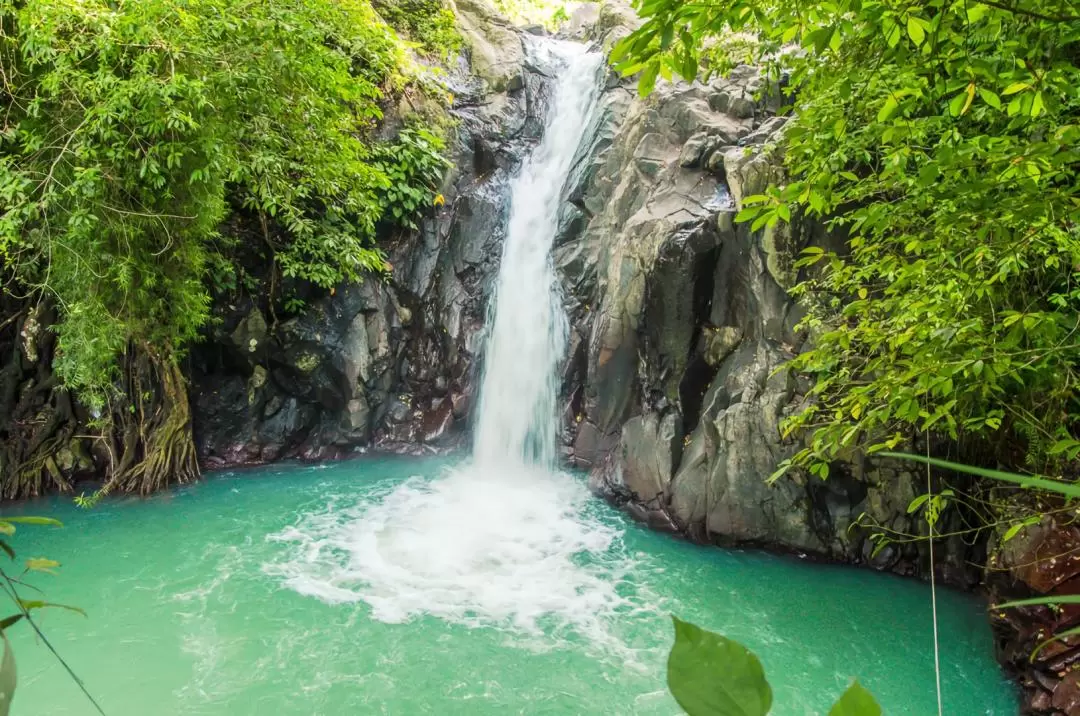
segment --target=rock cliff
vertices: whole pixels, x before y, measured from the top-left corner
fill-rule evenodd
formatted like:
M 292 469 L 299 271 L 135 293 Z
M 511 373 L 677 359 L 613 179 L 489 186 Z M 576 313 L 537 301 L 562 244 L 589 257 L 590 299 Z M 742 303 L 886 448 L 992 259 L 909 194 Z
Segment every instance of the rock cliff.
M 924 573 L 927 558 L 921 545 L 889 546 L 875 554 L 864 522 L 915 535 L 925 526 L 905 509 L 921 490 L 918 476 L 903 466 L 857 460 L 833 465 L 829 479 L 784 478 L 771 485 L 767 479 L 798 445 L 781 437 L 780 422 L 803 401 L 809 384 L 781 367 L 805 346 L 806 336 L 795 329 L 803 312 L 788 291 L 801 278 L 792 266 L 803 247 L 833 241 L 818 227 L 797 217 L 793 224 L 754 232 L 734 220 L 745 199 L 783 177 L 778 151 L 785 121 L 778 113 L 782 94 L 751 67 L 739 67 L 727 77 L 704 83 L 662 83 L 648 99 L 638 98 L 633 83 L 609 77 L 597 117 L 566 187 L 567 203 L 555 253 L 574 328 L 564 379 L 566 456 L 573 464 L 590 471 L 593 487 L 651 524 L 704 541 L 767 546 L 908 573 Z M 938 555 L 940 574 L 955 583 L 971 584 L 978 574 L 966 564 L 972 550 L 959 540 L 948 542 Z M 594 39 L 608 44 L 634 20 L 623 7 L 605 5 L 594 25 Z
M 792 265 L 802 247 L 831 240 L 808 221 L 756 232 L 733 221 L 744 199 L 782 176 L 776 147 L 782 135 L 781 94 L 750 67 L 740 67 L 726 78 L 703 83 L 663 83 L 649 99 L 638 98 L 633 84 L 608 73 L 596 79 L 606 87 L 567 181 L 555 255 L 573 331 L 563 374 L 565 456 L 570 463 L 590 471 L 592 486 L 650 523 L 704 541 L 763 545 L 909 573 L 924 573 L 927 559 L 919 542 L 874 553 L 864 521 L 915 535 L 923 527 L 905 508 L 921 490 L 918 476 L 901 466 L 854 461 L 835 465 L 829 479 L 766 479 L 797 446 L 781 438 L 779 423 L 801 401 L 809 386 L 780 367 L 803 347 L 807 338 L 795 329 L 802 311 L 787 291 L 800 279 Z M 462 0 L 456 5 L 469 49 L 449 78 L 456 121 L 455 168 L 444 187 L 445 205 L 435 208 L 418 232 L 387 238 L 393 279 L 338 287 L 332 294 L 315 297 L 301 315 L 278 322 L 256 298 L 218 306 L 218 327 L 192 360 L 194 422 L 200 455 L 208 466 L 266 462 L 289 457 L 332 458 L 369 448 L 420 450 L 454 446 L 464 436 L 475 395 L 487 306 L 498 264 L 508 208 L 508 180 L 542 132 L 549 80 L 528 52 L 532 38 L 505 23 L 481 0 Z M 618 3 L 585 7 L 569 26 L 586 40 L 606 47 L 636 22 L 631 10 Z M 975 580 L 971 549 L 955 539 L 937 559 L 943 577 L 960 584 Z
M 417 232 L 385 237 L 393 278 L 340 286 L 329 294 L 315 297 L 299 316 L 276 322 L 259 297 L 217 306 L 218 326 L 192 359 L 192 395 L 197 447 L 207 466 L 261 463 L 289 457 L 332 458 L 374 445 L 403 451 L 453 445 L 463 432 L 473 399 L 488 298 L 497 269 L 508 208 L 508 180 L 540 135 L 550 81 L 532 61 L 527 46 L 531 38 L 509 25 L 480 0 L 459 0 L 457 12 L 468 49 L 447 79 L 453 102 L 451 113 L 456 126 L 452 157 L 454 167 L 442 191 L 446 203 L 434 208 Z

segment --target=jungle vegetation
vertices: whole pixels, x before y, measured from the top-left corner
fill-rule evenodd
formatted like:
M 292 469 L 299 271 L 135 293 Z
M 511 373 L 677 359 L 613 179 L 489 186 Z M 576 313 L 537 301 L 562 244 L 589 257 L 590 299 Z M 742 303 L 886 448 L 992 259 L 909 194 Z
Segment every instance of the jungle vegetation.
M 802 278 L 796 290 L 809 311 L 802 325 L 814 343 L 790 365 L 814 378 L 805 408 L 786 422 L 785 432 L 804 441 L 804 448 L 773 477 L 796 465 L 825 478 L 832 462 L 858 448 L 872 453 L 906 444 L 916 435 L 940 436 L 965 458 L 1032 472 L 1069 473 L 1080 450 L 1076 386 L 1080 361 L 1080 108 L 1080 13 L 1068 0 L 815 0 L 793 3 L 770 0 L 722 0 L 706 3 L 640 0 L 635 5 L 646 22 L 616 47 L 611 56 L 625 74 L 640 73 L 640 90 L 647 94 L 661 77 L 704 78 L 742 63 L 762 64 L 789 99 L 789 119 L 781 148 L 787 179 L 746 200 L 738 219 L 771 232 L 798 216 L 821 222 L 846 240 L 841 251 L 808 248 L 796 265 Z
M 181 359 L 209 322 L 212 296 L 250 280 L 236 257 L 256 251 L 269 263 L 270 293 L 286 279 L 324 289 L 387 271 L 379 236 L 429 207 L 446 165 L 439 112 L 395 118 L 405 126 L 385 141 L 376 139 L 385 114 L 403 95 L 427 95 L 436 105 L 447 93 L 432 82 L 424 58 L 443 58 L 461 46 L 450 14 L 440 0 L 411 0 L 406 4 L 363 0 L 120 0 L 0 0 L 0 330 L 10 351 L 0 363 L 0 468 L 3 497 L 36 494 L 50 486 L 65 487 L 56 460 L 79 460 L 72 425 L 87 425 L 94 450 L 108 455 L 108 489 L 149 491 L 198 474 Z

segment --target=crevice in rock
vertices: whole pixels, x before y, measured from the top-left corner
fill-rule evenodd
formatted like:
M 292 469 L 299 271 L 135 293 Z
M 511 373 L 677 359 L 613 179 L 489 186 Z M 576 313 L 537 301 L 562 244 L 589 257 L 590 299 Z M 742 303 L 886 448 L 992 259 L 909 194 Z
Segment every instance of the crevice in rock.
M 720 250 L 718 246 L 700 255 L 695 262 L 693 282 L 693 321 L 694 331 L 690 343 L 690 353 L 685 370 L 679 385 L 679 395 L 682 417 L 682 433 L 688 435 L 695 429 L 700 419 L 702 406 L 705 394 L 717 373 L 717 367 L 709 364 L 705 359 L 702 331 L 709 325 L 714 290 L 715 270 Z
M 682 433 L 688 435 L 697 427 L 701 417 L 701 410 L 706 392 L 718 370 L 706 362 L 699 350 L 690 360 L 679 386 L 679 393 L 682 410 Z

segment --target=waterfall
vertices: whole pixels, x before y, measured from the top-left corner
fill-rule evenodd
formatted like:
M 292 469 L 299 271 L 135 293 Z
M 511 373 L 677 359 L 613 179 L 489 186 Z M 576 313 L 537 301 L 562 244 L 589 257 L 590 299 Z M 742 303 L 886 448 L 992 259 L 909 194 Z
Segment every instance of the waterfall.
M 505 629 L 542 650 L 578 637 L 593 645 L 623 649 L 611 629 L 630 602 L 624 580 L 636 561 L 623 550 L 622 530 L 598 519 L 585 485 L 579 478 L 556 469 L 558 367 L 565 351 L 567 328 L 551 257 L 561 194 L 598 93 L 597 78 L 601 57 L 574 43 L 530 39 L 530 60 L 556 78 L 543 137 L 514 180 L 508 230 L 488 319 L 485 363 L 472 458 L 434 475 L 418 475 L 384 490 L 369 491 L 353 500 L 332 501 L 271 538 L 295 546 L 289 558 L 268 568 L 294 590 L 330 603 L 365 602 L 373 619 L 396 624 L 425 614 L 454 624 Z
M 602 58 L 579 44 L 548 41 L 538 41 L 534 50 L 542 64 L 558 76 L 541 143 L 525 161 L 513 186 L 510 215 L 496 289 L 488 319 L 488 336 L 473 455 L 479 464 L 518 463 L 555 467 L 558 425 L 556 406 L 558 395 L 557 368 L 566 350 L 567 324 L 558 293 L 551 249 L 556 230 L 562 190 L 597 96 L 596 72 Z

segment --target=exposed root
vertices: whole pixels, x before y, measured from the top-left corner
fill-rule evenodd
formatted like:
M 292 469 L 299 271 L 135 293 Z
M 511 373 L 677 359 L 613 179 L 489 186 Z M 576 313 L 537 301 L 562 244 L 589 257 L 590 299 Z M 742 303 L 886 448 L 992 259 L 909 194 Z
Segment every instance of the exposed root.
M 133 399 L 134 415 L 119 411 L 123 427 L 123 448 L 120 461 L 103 490 L 147 494 L 175 484 L 182 484 L 196 479 L 200 475 L 192 433 L 190 408 L 184 380 L 177 361 L 170 355 L 161 356 L 144 345 L 130 360 L 125 393 Z
M 59 384 L 51 369 L 55 338 L 51 331 L 41 329 L 52 321 L 47 309 L 28 310 L 21 307 L 12 312 L 16 319 L 0 320 L 0 499 L 30 498 L 52 491 L 71 491 L 71 477 L 80 473 L 105 478 L 104 487 L 82 503 L 92 502 L 111 491 L 149 493 L 199 477 L 186 385 L 177 360 L 171 352 L 157 352 L 145 345 L 133 347 L 124 360 L 125 370 L 117 394 L 92 431 L 85 428 L 90 416 L 76 406 L 70 393 Z M 13 307 L 0 305 L 0 318 Z M 86 445 L 95 445 L 92 456 Z

